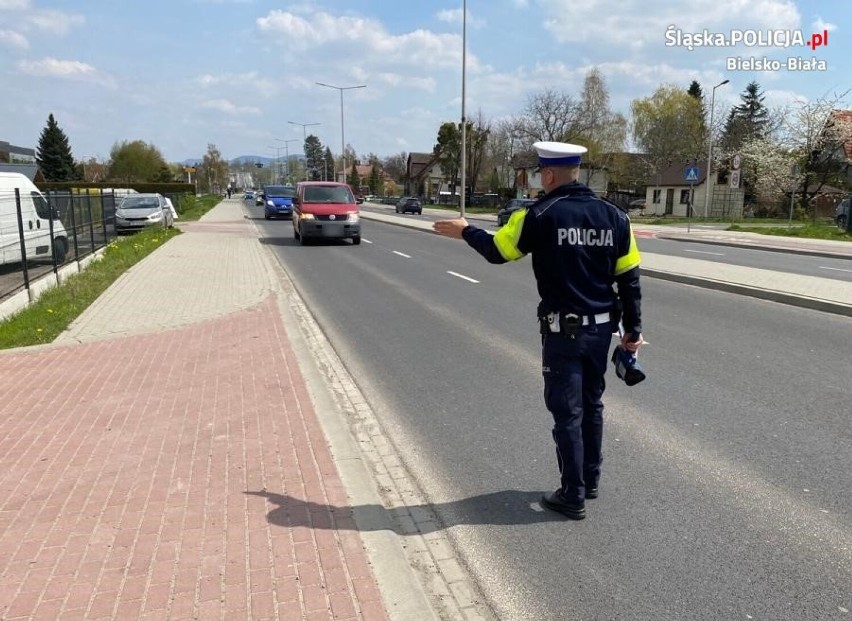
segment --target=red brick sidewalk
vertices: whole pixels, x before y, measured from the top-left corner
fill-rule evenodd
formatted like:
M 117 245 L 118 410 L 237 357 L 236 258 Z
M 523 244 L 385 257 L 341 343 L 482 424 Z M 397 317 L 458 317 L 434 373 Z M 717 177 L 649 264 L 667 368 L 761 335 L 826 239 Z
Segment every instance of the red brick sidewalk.
M 272 297 L 255 308 L 182 329 L 80 345 L 17 352 L 0 356 L 0 619 L 365 619 L 388 618 L 351 515 L 346 497 Z M 288 504 L 286 516 L 263 493 L 301 499 L 311 504 Z M 275 510 L 275 524 L 267 518 Z

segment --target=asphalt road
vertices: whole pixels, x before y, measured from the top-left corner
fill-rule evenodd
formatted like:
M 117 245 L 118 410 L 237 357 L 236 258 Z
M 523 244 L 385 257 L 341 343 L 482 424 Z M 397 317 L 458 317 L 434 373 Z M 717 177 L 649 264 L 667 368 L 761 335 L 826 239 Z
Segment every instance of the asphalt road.
M 657 254 L 704 260 L 728 264 L 852 282 L 852 262 L 847 258 L 833 258 L 809 256 L 802 254 L 771 252 L 765 250 L 696 243 L 686 241 L 638 237 L 637 242 L 641 251 Z M 442 217 L 453 217 L 455 212 L 448 211 L 442 216 L 433 211 L 427 211 L 421 215 L 407 214 L 403 217 L 434 221 Z M 475 213 L 470 219 L 472 223 L 488 230 L 497 230 L 496 224 L 477 219 Z M 364 210 L 380 213 L 393 213 L 393 206 L 376 206 L 368 205 Z
M 604 471 L 599 499 L 587 502 L 588 519 L 572 523 L 537 506 L 538 497 L 558 485 L 548 414 L 543 406 L 535 307 L 537 300 L 529 261 L 494 267 L 460 242 L 376 222 L 365 222 L 361 247 L 344 242 L 302 247 L 294 244 L 290 222 L 258 222 L 264 241 L 273 248 L 395 442 L 499 616 L 504 619 L 673 620 L 765 619 L 790 621 L 849 619 L 852 608 L 852 436 L 849 420 L 852 370 L 848 348 L 852 319 L 648 278 L 643 281 L 646 346 L 641 357 L 650 379 L 630 389 L 608 374 Z

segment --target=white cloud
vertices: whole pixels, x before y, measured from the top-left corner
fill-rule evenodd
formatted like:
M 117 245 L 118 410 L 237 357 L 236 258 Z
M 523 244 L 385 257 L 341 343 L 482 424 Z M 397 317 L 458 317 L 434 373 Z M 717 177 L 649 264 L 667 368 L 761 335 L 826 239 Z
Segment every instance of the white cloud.
M 30 25 L 36 29 L 54 34 L 61 35 L 67 34 L 73 27 L 80 26 L 85 23 L 85 18 L 81 15 L 70 14 L 54 10 L 38 10 L 40 11 L 28 12 L 25 17 L 25 21 Z
M 29 49 L 29 42 L 25 36 L 16 32 L 8 30 L 0 30 L 0 45 L 14 49 L 25 50 Z
M 462 15 L 463 11 L 460 7 L 455 9 L 446 9 L 439 11 L 436 17 L 439 21 L 455 24 L 462 24 Z M 486 23 L 484 19 L 480 19 L 473 16 L 470 11 L 467 11 L 467 25 L 476 28 L 484 27 Z
M 422 78 L 394 73 L 386 73 L 367 74 L 363 77 L 362 81 L 372 78 L 382 83 L 392 86 L 402 86 L 406 88 L 423 90 L 430 93 L 435 92 L 437 85 L 437 81 L 433 78 Z
M 824 30 L 832 31 L 837 29 L 837 25 L 829 22 L 825 22 L 821 17 L 817 16 L 817 17 L 812 23 L 812 27 L 816 32 L 820 32 Z
M 393 35 L 387 32 L 382 23 L 377 20 L 346 16 L 336 17 L 323 12 L 314 13 L 306 19 L 291 12 L 276 10 L 257 20 L 258 27 L 263 31 L 279 35 L 275 40 L 292 49 L 303 51 L 321 46 L 340 45 L 350 48 L 360 59 L 381 60 L 384 64 L 395 63 L 410 66 L 437 68 L 458 68 L 461 62 L 461 36 L 456 34 L 437 34 L 427 30 L 420 29 L 401 35 Z M 476 58 L 468 53 L 468 65 L 473 69 L 477 64 Z
M 29 0 L 0 0 L 0 10 L 7 10 L 11 11 L 16 10 L 24 10 L 28 9 L 30 4 Z
M 260 108 L 249 106 L 238 106 L 227 100 L 223 99 L 217 99 L 208 101 L 202 103 L 203 107 L 219 111 L 229 115 L 235 116 L 248 114 L 253 115 L 260 115 L 261 113 Z
M 623 44 L 636 41 L 662 42 L 666 27 L 672 24 L 687 32 L 700 32 L 704 30 L 723 32 L 729 29 L 791 29 L 800 27 L 801 17 L 793 0 L 691 0 L 688 4 L 666 0 L 588 0 L 582 3 L 571 0 L 540 0 L 547 16 L 544 27 L 560 42 L 580 42 L 591 41 Z
M 96 83 L 106 86 L 114 87 L 114 79 L 100 72 L 93 66 L 80 61 L 64 60 L 52 58 L 46 58 L 38 61 L 23 60 L 18 63 L 18 67 L 21 72 L 29 75 L 41 77 L 48 77 Z
M 249 85 L 260 92 L 269 91 L 275 88 L 275 84 L 272 80 L 262 77 L 256 70 L 242 73 L 227 73 L 216 75 L 208 74 L 204 74 L 195 78 L 196 82 L 203 87 L 208 88 L 223 86 L 241 85 Z

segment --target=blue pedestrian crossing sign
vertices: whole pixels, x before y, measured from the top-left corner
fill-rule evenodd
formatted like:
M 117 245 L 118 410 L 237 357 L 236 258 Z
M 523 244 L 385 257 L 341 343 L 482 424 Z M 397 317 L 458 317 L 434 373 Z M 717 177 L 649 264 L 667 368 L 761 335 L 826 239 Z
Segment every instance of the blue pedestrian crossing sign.
M 686 182 L 691 183 L 695 183 L 699 181 L 700 171 L 698 166 L 689 166 L 684 169 L 684 178 Z

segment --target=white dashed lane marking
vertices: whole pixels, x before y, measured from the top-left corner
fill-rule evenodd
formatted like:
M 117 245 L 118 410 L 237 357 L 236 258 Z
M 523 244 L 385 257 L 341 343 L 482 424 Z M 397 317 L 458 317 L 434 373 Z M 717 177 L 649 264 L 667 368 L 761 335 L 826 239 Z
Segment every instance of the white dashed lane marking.
M 710 255 L 717 256 L 725 256 L 725 254 L 723 253 L 708 252 L 704 251 L 692 250 L 688 250 L 688 249 L 684 251 L 693 253 Z
M 823 266 L 819 266 L 821 270 L 822 269 L 830 270 L 835 271 L 848 272 L 852 273 L 852 270 L 848 269 L 840 268 L 836 268 Z
M 464 275 L 451 271 L 447 271 L 447 273 L 456 277 L 472 283 L 479 283 L 480 281 L 474 279 Z
M 395 251 L 391 251 L 395 254 L 401 256 L 405 258 L 411 258 L 411 256 L 407 254 L 397 251 L 393 250 Z

